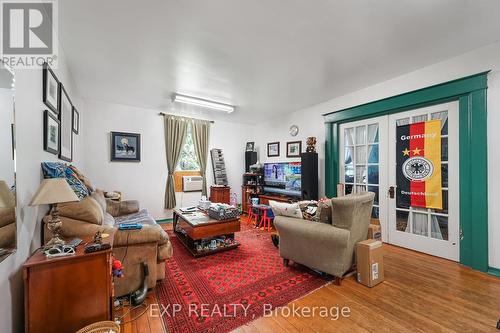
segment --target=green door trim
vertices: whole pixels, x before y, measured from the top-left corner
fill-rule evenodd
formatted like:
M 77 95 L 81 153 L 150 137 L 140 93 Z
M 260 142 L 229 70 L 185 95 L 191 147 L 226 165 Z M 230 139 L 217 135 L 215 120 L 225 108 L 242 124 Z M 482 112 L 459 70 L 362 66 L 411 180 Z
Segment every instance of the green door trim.
M 488 272 L 488 218 L 487 191 L 488 187 L 487 174 L 487 79 L 488 71 L 399 95 L 333 112 L 324 115 L 326 130 L 325 155 L 325 182 L 326 196 L 331 197 L 336 196 L 336 186 L 339 182 L 339 126 L 343 123 L 384 115 L 388 115 L 413 109 L 453 101 L 459 101 L 459 146 L 460 208 L 460 228 L 462 232 L 462 238 L 460 242 L 460 263 L 480 271 Z

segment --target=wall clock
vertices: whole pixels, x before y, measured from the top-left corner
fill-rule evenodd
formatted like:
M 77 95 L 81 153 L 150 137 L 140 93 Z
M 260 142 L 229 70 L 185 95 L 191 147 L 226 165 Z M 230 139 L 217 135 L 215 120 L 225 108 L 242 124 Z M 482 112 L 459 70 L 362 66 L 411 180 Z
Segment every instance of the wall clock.
M 289 134 L 293 137 L 297 136 L 298 132 L 299 134 L 299 129 L 297 125 L 292 125 L 289 130 Z

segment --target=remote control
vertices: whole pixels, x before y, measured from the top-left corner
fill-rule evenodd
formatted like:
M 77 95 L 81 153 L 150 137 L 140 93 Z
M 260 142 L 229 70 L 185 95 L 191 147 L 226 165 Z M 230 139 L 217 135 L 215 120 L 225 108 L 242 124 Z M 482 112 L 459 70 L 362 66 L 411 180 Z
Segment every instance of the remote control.
M 67 245 L 72 247 L 75 248 L 79 245 L 81 244 L 82 240 L 83 239 L 77 238 L 73 238 L 71 241 L 66 244 Z
M 121 230 L 129 230 L 142 229 L 142 224 L 138 223 L 122 223 L 118 225 L 118 229 Z
M 84 252 L 87 253 L 91 253 L 106 250 L 111 248 L 111 245 L 108 243 L 96 244 L 98 243 L 93 243 L 86 246 Z

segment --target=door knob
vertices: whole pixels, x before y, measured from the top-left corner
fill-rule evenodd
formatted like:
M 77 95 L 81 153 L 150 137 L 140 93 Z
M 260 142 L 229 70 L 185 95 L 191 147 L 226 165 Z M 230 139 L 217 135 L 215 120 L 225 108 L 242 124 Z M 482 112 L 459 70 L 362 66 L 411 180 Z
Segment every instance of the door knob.
M 394 199 L 395 191 L 395 190 L 394 186 L 390 186 L 388 192 L 389 197 L 392 199 Z

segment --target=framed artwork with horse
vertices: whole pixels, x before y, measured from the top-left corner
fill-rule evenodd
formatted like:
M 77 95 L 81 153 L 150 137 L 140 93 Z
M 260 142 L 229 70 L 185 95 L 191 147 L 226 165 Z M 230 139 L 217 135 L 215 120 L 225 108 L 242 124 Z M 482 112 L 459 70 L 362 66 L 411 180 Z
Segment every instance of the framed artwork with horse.
M 141 158 L 140 154 L 141 150 L 140 134 L 133 133 L 115 132 L 111 132 L 111 161 L 127 161 L 140 162 Z

